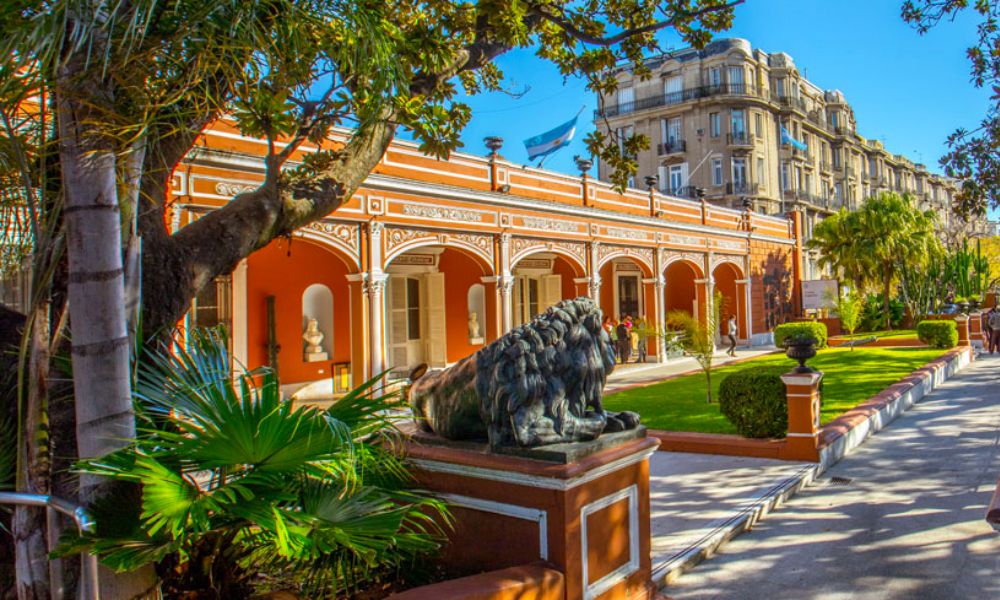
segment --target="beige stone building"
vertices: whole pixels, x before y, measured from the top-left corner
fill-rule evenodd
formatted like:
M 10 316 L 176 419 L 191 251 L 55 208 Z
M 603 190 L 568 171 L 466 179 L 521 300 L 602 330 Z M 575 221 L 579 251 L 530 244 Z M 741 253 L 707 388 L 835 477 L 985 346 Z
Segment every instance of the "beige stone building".
M 950 209 L 957 182 L 929 172 L 925 166 L 887 151 L 880 141 L 867 139 L 857 131 L 853 109 L 839 90 L 823 90 L 804 78 L 789 55 L 755 49 L 744 39 L 721 39 L 701 50 L 683 49 L 648 60 L 653 76 L 642 81 L 625 68 L 617 73 L 619 86 L 616 97 L 601 97 L 594 117 L 598 127 L 623 135 L 644 134 L 650 139 L 650 149 L 638 154 L 638 173 L 631 185 L 645 187 L 656 177 L 656 186 L 666 194 L 695 198 L 700 194 L 713 204 L 733 208 L 749 208 L 765 214 L 781 214 L 795 210 L 803 212 L 804 238 L 809 239 L 814 223 L 844 206 L 853 210 L 866 198 L 888 189 L 913 195 L 922 208 L 939 211 L 943 231 L 987 229 L 986 223 L 958 224 Z M 805 256 L 804 279 L 819 277 L 814 257 Z M 599 178 L 608 180 L 608 165 L 599 163 Z

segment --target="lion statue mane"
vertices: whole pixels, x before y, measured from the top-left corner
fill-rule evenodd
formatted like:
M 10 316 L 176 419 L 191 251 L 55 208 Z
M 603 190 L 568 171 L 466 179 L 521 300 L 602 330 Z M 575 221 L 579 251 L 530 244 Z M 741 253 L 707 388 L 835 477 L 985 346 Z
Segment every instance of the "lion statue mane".
M 601 400 L 607 377 L 613 370 L 615 362 L 610 338 L 601 325 L 601 312 L 591 299 L 582 297 L 560 302 L 525 324 L 514 329 L 474 354 L 463 359 L 448 369 L 421 374 L 425 369 L 416 369 L 409 392 L 410 403 L 419 427 L 448 439 L 488 439 L 492 447 L 529 447 L 558 443 L 593 440 L 603 433 L 636 428 L 640 417 L 634 412 L 608 413 L 602 407 Z

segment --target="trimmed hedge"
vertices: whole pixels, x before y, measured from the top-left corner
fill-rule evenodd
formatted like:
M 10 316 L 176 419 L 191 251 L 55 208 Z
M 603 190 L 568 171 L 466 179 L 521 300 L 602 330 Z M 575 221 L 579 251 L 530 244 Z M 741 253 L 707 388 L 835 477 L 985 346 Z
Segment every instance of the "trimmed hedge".
M 807 321 L 805 322 L 795 322 L 782 324 L 775 327 L 773 332 L 774 344 L 779 348 L 784 346 L 785 339 L 792 336 L 804 335 L 812 337 L 817 340 L 817 348 L 823 348 L 827 347 L 828 332 L 825 324 L 818 322 Z
M 930 346 L 937 348 L 951 348 L 956 346 L 958 342 L 958 334 L 956 321 L 951 320 L 926 320 L 918 323 L 916 329 L 918 338 L 922 341 Z
M 788 414 L 786 388 L 780 377 L 787 372 L 788 368 L 745 368 L 729 375 L 720 382 L 719 399 L 720 412 L 733 424 L 740 435 L 750 438 L 778 438 L 786 436 L 788 428 Z

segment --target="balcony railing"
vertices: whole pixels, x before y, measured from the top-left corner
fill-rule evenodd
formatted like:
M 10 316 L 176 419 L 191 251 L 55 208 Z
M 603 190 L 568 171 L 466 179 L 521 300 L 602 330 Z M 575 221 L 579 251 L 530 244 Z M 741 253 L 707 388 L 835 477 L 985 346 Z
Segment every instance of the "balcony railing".
M 594 119 L 614 117 L 652 108 L 678 104 L 689 101 L 715 96 L 756 96 L 756 87 L 750 84 L 721 84 L 692 88 L 677 92 L 661 94 L 624 103 L 607 105 L 594 111 Z
M 727 141 L 728 145 L 733 146 L 748 147 L 753 145 L 755 140 L 752 134 L 745 132 L 739 132 L 727 134 Z
M 657 144 L 657 152 L 659 156 L 664 156 L 676 153 L 681 153 L 686 152 L 686 140 L 673 140 L 668 142 Z
M 747 182 L 731 182 L 726 184 L 726 195 L 738 195 L 757 194 L 759 191 L 759 184 Z
M 825 161 L 821 161 L 820 166 L 820 170 L 823 172 L 828 172 L 826 173 L 832 172 L 832 168 L 830 163 Z
M 806 103 L 801 97 L 781 96 L 776 94 L 772 94 L 771 100 L 785 108 L 798 110 L 802 112 L 806 112 Z

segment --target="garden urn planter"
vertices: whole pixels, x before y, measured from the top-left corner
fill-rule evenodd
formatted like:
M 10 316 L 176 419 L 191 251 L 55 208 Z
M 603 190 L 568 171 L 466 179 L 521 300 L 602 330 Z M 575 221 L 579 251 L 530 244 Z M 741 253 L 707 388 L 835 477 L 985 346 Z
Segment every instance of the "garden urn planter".
M 806 366 L 805 361 L 817 355 L 816 345 L 817 339 L 810 337 L 788 338 L 785 343 L 786 351 L 786 356 L 794 360 L 798 361 L 799 365 L 794 371 L 796 373 L 811 373 L 816 372 L 810 367 Z

